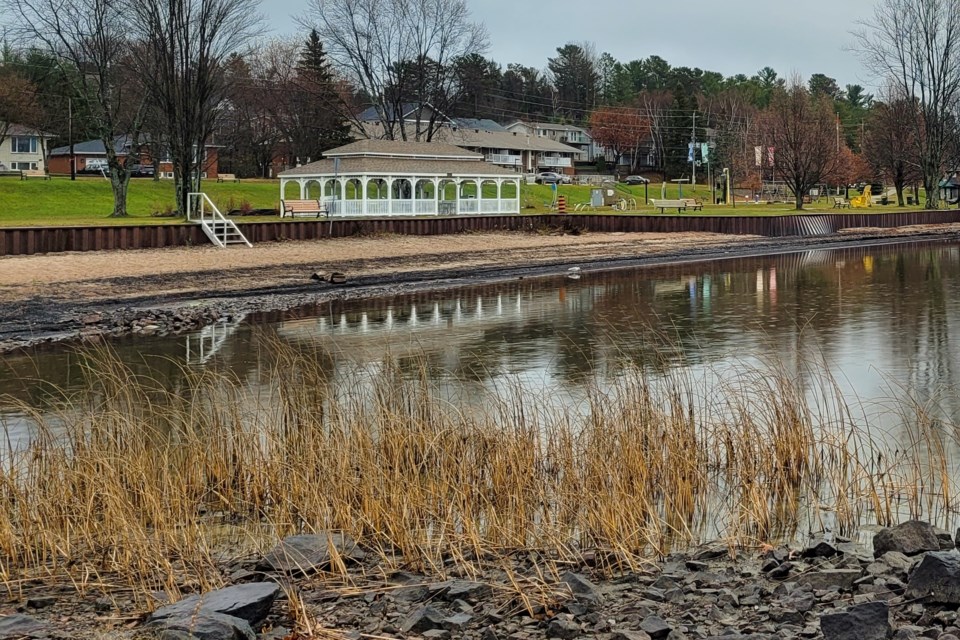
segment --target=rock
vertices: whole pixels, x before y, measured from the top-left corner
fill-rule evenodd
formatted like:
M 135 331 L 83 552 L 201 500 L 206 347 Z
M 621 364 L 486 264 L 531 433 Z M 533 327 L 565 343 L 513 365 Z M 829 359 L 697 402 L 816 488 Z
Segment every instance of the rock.
M 471 615 L 464 613 L 460 613 L 446 618 L 442 622 L 444 629 L 451 631 L 456 631 L 460 632 L 465 629 L 472 619 Z
M 53 605 L 57 602 L 57 598 L 50 596 L 40 596 L 38 597 L 32 597 L 27 599 L 26 606 L 29 609 L 41 609 L 49 607 Z
M 840 590 L 853 590 L 854 582 L 862 576 L 862 571 L 858 569 L 832 569 L 820 571 L 810 572 L 799 575 L 796 580 L 799 585 L 809 585 L 812 589 L 820 591 L 825 591 L 837 588 Z
M 564 640 L 576 638 L 581 634 L 580 625 L 572 621 L 558 619 L 554 619 L 548 625 L 546 631 L 547 638 L 558 638 Z
M 456 580 L 450 582 L 450 587 L 444 591 L 444 599 L 452 601 L 457 599 L 476 602 L 485 599 L 491 595 L 492 589 L 489 584 L 468 581 Z
M 49 627 L 44 623 L 29 616 L 18 614 L 0 617 L 0 639 L 4 640 L 8 639 L 31 638 L 36 637 L 49 631 Z
M 650 636 L 646 633 L 642 631 L 630 631 L 625 630 L 621 631 L 613 631 L 609 640 L 651 640 Z
M 422 635 L 422 637 L 428 640 L 447 640 L 451 638 L 451 634 L 449 631 L 442 629 L 431 629 L 426 631 Z
M 960 605 L 960 556 L 955 552 L 937 551 L 939 552 L 928 553 L 911 573 L 904 596 L 908 599 L 926 598 L 926 602 Z
M 652 640 L 659 640 L 665 638 L 670 635 L 672 628 L 668 623 L 658 616 L 649 616 L 642 621 L 639 626 L 641 631 L 649 635 Z
M 256 634 L 247 621 L 233 616 L 207 611 L 200 611 L 194 615 L 182 617 L 161 619 L 149 623 L 148 628 L 161 640 L 175 639 L 218 640 L 256 640 Z
M 881 602 L 873 602 L 851 607 L 845 611 L 825 615 L 821 617 L 820 624 L 824 640 L 876 640 L 892 638 L 894 631 L 891 625 L 888 606 Z
M 444 621 L 446 617 L 443 613 L 430 606 L 417 608 L 407 616 L 400 624 L 399 630 L 401 634 L 414 633 L 422 633 L 432 629 L 442 629 Z
M 939 541 L 940 545 L 940 550 L 949 550 L 955 548 L 955 543 L 949 531 L 934 527 L 934 533 Z
M 329 567 L 332 558 L 331 549 L 344 560 L 362 561 L 366 554 L 359 549 L 352 538 L 344 534 L 328 532 L 330 533 L 297 535 L 286 538 L 263 558 L 258 566 L 261 570 L 281 572 L 292 575 L 305 575 Z
M 562 582 L 566 584 L 570 589 L 577 601 L 589 604 L 596 604 L 602 601 L 603 596 L 599 588 L 584 576 L 578 573 L 568 572 L 561 577 Z
M 93 313 L 84 315 L 80 318 L 80 322 L 85 325 L 89 325 L 96 324 L 102 321 L 103 318 L 101 314 L 97 313 Z
M 218 613 L 242 619 L 253 625 L 257 625 L 265 619 L 275 599 L 280 592 L 279 585 L 261 582 L 238 585 L 200 595 L 189 596 L 176 603 L 159 608 L 149 617 L 150 621 L 189 618 L 201 612 Z
M 693 555 L 692 559 L 696 561 L 704 561 L 718 559 L 723 557 L 729 554 L 729 547 L 721 544 L 714 543 L 714 544 L 707 545 Z
M 772 579 L 782 579 L 787 577 L 793 568 L 794 565 L 790 561 L 786 561 L 781 564 L 767 573 L 768 577 Z
M 801 552 L 801 557 L 806 558 L 822 558 L 833 557 L 839 553 L 835 546 L 821 538 L 816 541 Z
M 906 522 L 895 527 L 882 529 L 873 537 L 874 557 L 879 557 L 889 551 L 897 551 L 906 555 L 911 556 L 930 551 L 940 551 L 940 542 L 932 526 L 924 522 L 915 520 Z

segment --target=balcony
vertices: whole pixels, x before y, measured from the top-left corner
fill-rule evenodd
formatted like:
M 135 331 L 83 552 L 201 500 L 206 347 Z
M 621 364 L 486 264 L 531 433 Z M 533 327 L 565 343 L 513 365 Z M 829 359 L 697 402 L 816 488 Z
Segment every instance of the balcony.
M 538 159 L 538 167 L 572 167 L 572 159 L 567 157 L 557 157 L 545 156 Z
M 487 154 L 485 158 L 487 162 L 494 164 L 508 166 L 522 166 L 522 156 L 518 155 L 502 154 Z

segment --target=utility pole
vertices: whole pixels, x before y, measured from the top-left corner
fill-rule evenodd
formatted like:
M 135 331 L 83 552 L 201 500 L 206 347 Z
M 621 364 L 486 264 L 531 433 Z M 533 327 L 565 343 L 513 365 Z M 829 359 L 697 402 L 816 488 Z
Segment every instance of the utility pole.
M 73 125 L 72 98 L 68 96 L 68 136 L 70 148 L 70 179 L 74 182 L 76 179 L 76 164 L 74 148 Z
M 696 119 L 697 115 L 695 110 L 693 113 L 693 122 L 691 142 L 691 152 L 692 174 L 692 189 L 695 194 L 696 187 Z

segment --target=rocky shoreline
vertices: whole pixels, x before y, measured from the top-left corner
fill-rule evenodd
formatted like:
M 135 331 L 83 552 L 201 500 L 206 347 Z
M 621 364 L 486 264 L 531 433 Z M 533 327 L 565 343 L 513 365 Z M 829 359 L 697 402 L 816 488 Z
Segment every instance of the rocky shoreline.
M 228 568 L 231 586 L 163 605 L 163 594 L 156 594 L 158 606 L 151 614 L 139 615 L 121 600 L 101 598 L 87 604 L 88 613 L 63 616 L 71 597 L 34 597 L 17 604 L 22 612 L 0 618 L 0 638 L 159 638 L 165 640 L 288 640 L 314 638 L 402 638 L 494 640 L 535 640 L 593 638 L 600 640 L 763 640 L 805 638 L 833 640 L 914 639 L 955 640 L 960 637 L 960 553 L 951 534 L 916 520 L 877 532 L 869 548 L 837 536 L 820 536 L 801 547 L 737 549 L 718 542 L 640 566 L 616 568 L 614 555 L 588 552 L 576 564 L 547 559 L 531 550 L 500 558 L 479 558 L 469 565 L 451 561 L 435 575 L 420 574 L 362 548 L 347 536 L 333 533 L 289 537 L 266 555 Z M 115 620 L 133 621 L 121 628 Z

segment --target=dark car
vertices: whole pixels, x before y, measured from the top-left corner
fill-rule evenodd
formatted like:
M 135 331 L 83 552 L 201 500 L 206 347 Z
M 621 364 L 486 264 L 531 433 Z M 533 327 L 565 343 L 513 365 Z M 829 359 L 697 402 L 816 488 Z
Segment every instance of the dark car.
M 637 185 L 646 184 L 650 181 L 642 176 L 636 175 L 631 175 L 623 179 L 623 182 L 628 185 Z
M 155 169 L 153 165 L 136 163 L 129 166 L 130 175 L 133 177 L 153 177 L 155 174 Z

